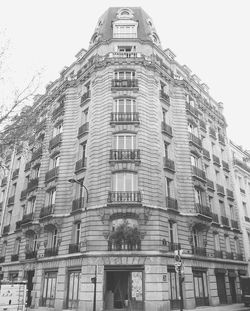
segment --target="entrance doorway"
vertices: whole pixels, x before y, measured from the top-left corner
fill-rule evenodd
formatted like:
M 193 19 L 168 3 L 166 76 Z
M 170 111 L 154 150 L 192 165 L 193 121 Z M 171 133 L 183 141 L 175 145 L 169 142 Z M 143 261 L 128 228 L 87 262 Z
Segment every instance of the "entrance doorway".
M 204 306 L 209 305 L 208 293 L 207 280 L 206 272 L 204 271 L 195 271 L 197 270 L 193 271 L 194 285 L 194 289 L 196 306 Z
M 142 311 L 144 310 L 143 279 L 143 271 L 132 271 L 128 269 L 121 267 L 122 270 L 116 271 L 109 270 L 105 271 L 105 281 L 104 304 L 104 310 L 111 311 L 117 310 L 121 311 L 125 310 Z
M 34 272 L 36 271 L 32 270 L 30 270 L 26 272 L 27 274 L 27 293 L 26 302 L 26 306 L 29 307 L 31 306 L 32 298 L 31 293 L 33 289 L 33 282 Z
M 234 277 L 229 277 L 230 292 L 232 299 L 232 303 L 236 303 L 237 301 L 236 294 L 235 279 Z
M 219 300 L 221 305 L 222 304 L 226 304 L 227 302 L 226 292 L 225 281 L 225 274 L 219 273 L 217 275 L 216 273 L 216 278 L 218 294 Z

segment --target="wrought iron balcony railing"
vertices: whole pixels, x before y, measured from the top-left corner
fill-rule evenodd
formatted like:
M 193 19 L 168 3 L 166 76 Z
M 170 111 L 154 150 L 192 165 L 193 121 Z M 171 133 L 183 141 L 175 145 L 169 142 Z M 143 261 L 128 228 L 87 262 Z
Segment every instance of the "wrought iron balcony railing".
M 179 250 L 181 249 L 181 245 L 180 243 L 168 242 L 167 241 L 168 251 L 170 252 L 174 252 L 175 250 Z
M 113 79 L 112 82 L 112 88 L 138 88 L 138 80 L 136 79 Z
M 226 250 L 225 255 L 226 259 L 230 259 L 233 260 L 234 258 L 234 253 L 232 252 L 227 252 Z
M 228 217 L 224 216 L 221 216 L 221 222 L 223 226 L 225 226 L 230 227 L 229 222 L 229 221 Z
M 75 165 L 75 170 L 76 172 L 86 168 L 87 163 L 87 159 L 85 157 L 83 160 L 83 158 L 79 160 L 78 160 Z
M 15 196 L 14 194 L 13 196 L 9 197 L 8 200 L 8 205 L 10 205 L 14 204 Z
M 178 210 L 178 201 L 174 198 L 172 198 L 168 196 L 166 196 L 166 207 L 169 208 L 167 209 Z
M 33 178 L 35 179 L 31 179 L 28 183 L 27 190 L 27 192 L 29 192 L 33 190 L 38 187 L 38 185 L 39 179 L 37 178 Z
M 42 207 L 42 209 L 41 209 L 39 217 L 41 218 L 49 216 L 53 214 L 54 213 L 54 209 L 55 205 L 53 204 L 51 205 Z
M 225 146 L 225 138 L 222 134 L 218 134 L 218 139 L 219 143 L 220 143 Z
M 8 234 L 10 230 L 10 225 L 7 225 L 3 227 L 3 234 Z
M 232 219 L 231 222 L 231 227 L 235 229 L 239 229 L 238 221 Z
M 133 149 L 135 150 L 129 149 L 113 149 L 111 150 L 110 151 L 110 160 L 113 161 L 139 161 L 140 159 L 140 150 L 138 149 Z
M 235 259 L 241 261 L 245 260 L 244 259 L 243 254 L 237 253 L 235 255 Z
M 210 161 L 211 160 L 210 156 L 210 152 L 206 149 L 204 148 L 202 149 L 203 153 L 203 157 Z
M 129 123 L 135 122 L 138 123 L 139 121 L 139 113 L 137 112 L 112 112 L 111 115 L 111 122 L 116 123 L 114 122 Z
M 227 197 L 231 199 L 234 199 L 234 195 L 232 190 L 228 189 L 226 189 Z
M 48 171 L 45 176 L 45 182 L 47 183 L 57 178 L 59 173 L 59 168 L 58 166 Z
M 25 166 L 25 171 L 29 170 L 31 167 L 31 162 L 30 161 L 26 163 Z
M 175 165 L 174 161 L 166 157 L 165 156 L 163 161 L 164 165 L 164 168 L 173 172 L 175 172 Z
M 193 116 L 198 117 L 199 115 L 198 109 L 197 109 L 190 104 L 191 103 L 186 103 L 186 110 L 193 115 Z
M 225 193 L 224 187 L 218 184 L 216 184 L 217 189 L 217 193 L 223 195 L 224 197 Z
M 83 135 L 88 133 L 89 129 L 89 122 L 87 122 L 85 123 L 79 127 L 78 132 L 78 137 L 82 136 Z
M 37 258 L 37 251 L 33 251 L 29 250 L 31 251 L 26 251 L 25 254 L 25 258 L 28 259 L 33 259 Z
M 215 139 L 216 139 L 216 132 L 214 128 L 210 127 L 209 130 L 209 135 Z
M 42 147 L 40 147 L 35 151 L 33 152 L 31 157 L 31 161 L 33 161 L 42 156 Z
M 196 203 L 195 206 L 196 212 L 202 215 L 212 218 L 212 213 L 210 207 L 199 203 Z
M 160 98 L 161 98 L 168 104 L 170 104 L 170 99 L 169 95 L 164 92 L 164 90 L 160 90 Z
M 11 256 L 11 260 L 12 262 L 20 260 L 19 259 L 19 254 L 12 254 Z
M 58 107 L 53 110 L 52 114 L 52 118 L 55 119 L 64 113 L 64 104 L 60 104 Z
M 21 191 L 21 195 L 20 198 L 21 200 L 26 199 L 27 193 L 27 189 L 25 189 Z
M 83 104 L 86 100 L 90 99 L 91 95 L 91 93 L 89 89 L 88 91 L 83 94 L 81 98 L 81 104 Z
M 194 145 L 199 148 L 202 148 L 202 143 L 201 139 L 194 135 L 195 134 L 189 133 L 189 141 Z
M 222 160 L 223 171 L 224 170 L 228 172 L 230 171 L 229 166 L 230 165 L 226 162 Z
M 214 257 L 217 258 L 223 258 L 223 251 L 219 250 L 214 250 Z
M 109 191 L 108 196 L 108 203 L 141 203 L 142 200 L 141 193 L 140 191 Z
M 207 179 L 207 188 L 208 188 L 212 190 L 214 190 L 214 182 L 209 179 Z
M 58 254 L 58 247 L 55 247 L 51 248 L 45 248 L 44 255 L 44 257 L 48 257 L 57 256 Z
M 37 123 L 35 127 L 36 127 L 36 133 L 37 133 L 45 129 L 46 125 L 46 118 L 45 118 L 42 120 L 38 123 Z
M 172 127 L 164 122 L 163 120 L 161 124 L 162 130 L 162 132 L 165 133 L 171 137 L 173 136 L 172 131 Z
M 218 214 L 214 213 L 212 213 L 212 222 L 219 224 L 219 219 Z
M 202 247 L 198 247 L 192 246 L 192 254 L 199 256 L 205 256 L 207 255 L 206 248 Z
M 12 179 L 17 178 L 19 174 L 19 168 L 18 168 L 14 170 L 12 175 Z
M 69 254 L 74 253 L 80 252 L 80 244 L 76 243 L 74 244 L 69 244 L 68 254 L 69 252 Z
M 24 225 L 25 224 L 33 221 L 33 213 L 27 213 L 29 214 L 24 214 L 23 217 L 21 221 L 21 225 Z
M 213 155 L 213 164 L 218 165 L 216 166 L 221 166 L 219 157 L 215 155 Z
M 192 166 L 192 172 L 193 176 L 199 179 L 203 179 L 201 180 L 206 181 L 206 176 L 205 171 L 204 171 L 201 169 L 195 166 Z
M 2 179 L 1 186 L 1 187 L 5 186 L 7 183 L 7 177 L 5 177 Z
M 201 120 L 199 121 L 200 127 L 200 128 L 206 132 L 206 125 L 205 121 Z
M 235 158 L 234 159 L 234 165 L 236 165 L 240 167 L 250 173 L 250 166 L 247 165 L 247 163 L 242 161 Z
M 79 198 L 72 201 L 72 212 L 74 212 L 80 210 L 84 208 L 84 198 Z
M 140 251 L 141 249 L 141 241 L 128 241 L 124 240 L 117 242 L 119 241 L 115 241 L 109 240 L 108 243 L 108 251 Z
M 117 58 L 141 58 L 143 56 L 142 53 L 138 52 L 122 52 L 118 51 L 120 52 L 110 52 L 108 55 L 109 58 L 114 58 L 112 57 Z
M 62 133 L 59 133 L 59 134 L 52 138 L 49 143 L 49 149 L 52 149 L 59 145 L 62 141 Z

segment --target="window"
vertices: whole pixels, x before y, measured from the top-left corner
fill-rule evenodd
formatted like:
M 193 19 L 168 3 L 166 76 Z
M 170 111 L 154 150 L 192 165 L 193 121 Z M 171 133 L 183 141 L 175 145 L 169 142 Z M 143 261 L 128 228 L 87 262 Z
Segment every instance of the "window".
M 235 213 L 233 205 L 229 205 L 231 219 L 234 220 L 235 220 Z
M 244 212 L 244 216 L 248 217 L 248 214 L 246 202 L 242 202 Z
M 199 168 L 200 166 L 200 162 L 199 158 L 195 157 L 197 156 L 191 155 L 191 164 L 196 167 Z
M 206 272 L 204 271 L 193 271 L 194 286 L 194 290 L 195 296 L 196 306 L 200 306 L 209 305 L 208 296 L 207 277 Z
M 138 187 L 138 179 L 137 181 L 138 176 L 136 174 L 132 173 L 128 173 L 124 172 L 125 173 L 117 173 L 113 175 L 112 185 L 114 191 L 137 191 Z
M 60 155 L 59 154 L 57 155 L 56 156 L 52 158 L 52 169 L 56 167 L 59 167 L 60 161 Z
M 250 232 L 247 232 L 248 238 L 248 244 L 249 252 L 248 250 L 249 255 L 248 256 L 250 255 Z
M 208 196 L 208 202 L 210 210 L 213 211 L 213 210 L 214 201 L 213 203 L 214 199 L 212 196 Z
M 24 189 L 26 189 L 28 185 L 30 177 L 29 175 L 25 177 L 25 184 L 24 182 L 25 186 Z
M 16 164 L 15 168 L 18 169 L 20 168 L 21 160 L 21 158 L 19 157 L 16 162 Z
M 203 240 L 202 232 L 197 229 L 198 228 L 193 228 L 192 232 L 193 244 L 193 245 L 195 248 L 200 247 L 204 247 Z
M 115 74 L 115 79 L 122 80 L 131 80 L 135 79 L 135 71 L 116 71 Z
M 3 202 L 5 198 L 5 191 L 4 189 L 1 193 L 1 198 L 0 202 Z
M 33 178 L 39 178 L 40 174 L 40 166 L 41 165 L 37 166 L 36 167 L 33 171 Z
M 171 244 L 176 243 L 178 243 L 178 236 L 177 227 L 177 223 L 170 221 L 169 224 L 169 241 Z
M 238 238 L 239 237 L 235 237 L 234 239 L 235 247 L 236 254 L 240 254 L 241 252 L 240 246 L 240 242 Z
M 125 113 L 129 113 L 136 112 L 136 104 L 135 99 L 129 98 L 118 98 L 120 99 L 116 99 L 114 103 L 114 112 Z
M 26 214 L 29 214 L 34 212 L 35 207 L 36 197 L 33 197 L 29 200 L 28 201 L 26 210 Z
M 169 144 L 166 142 L 164 142 L 164 156 L 167 158 L 169 158 L 168 154 Z
M 75 225 L 75 244 L 79 245 L 80 244 L 81 232 L 81 223 L 79 222 L 78 221 Z
M 54 127 L 53 132 L 53 137 L 54 137 L 63 132 L 63 123 L 62 122 L 60 123 Z
M 225 216 L 224 217 L 226 216 L 226 212 L 224 202 L 220 200 L 219 199 L 219 203 L 221 216 Z
M 56 284 L 57 276 L 57 272 L 48 271 L 50 272 L 44 272 L 44 279 L 42 297 L 42 306 L 50 307 L 54 307 L 56 291 Z
M 55 230 L 50 231 L 48 235 L 48 248 L 53 248 L 53 249 L 57 248 L 57 244 L 58 240 L 57 235 L 57 229 L 53 229 Z
M 37 234 L 34 233 L 34 234 L 29 235 L 27 239 L 26 250 L 28 252 L 36 252 L 37 248 Z
M 218 233 L 214 233 L 214 247 L 216 251 L 220 251 L 220 241 L 219 234 Z
M 88 122 L 88 109 L 84 109 L 86 110 L 82 111 L 81 122 L 81 124 L 84 124 Z
M 204 193 L 205 195 L 204 191 L 203 191 L 200 189 L 195 187 L 194 190 L 195 188 L 195 201 L 197 204 L 204 205 Z
M 168 121 L 168 111 L 165 109 L 162 110 L 163 116 L 163 122 L 166 124 L 170 123 Z
M 136 147 L 136 137 L 135 135 L 127 134 L 122 134 L 124 135 L 120 135 L 114 136 L 114 145 L 115 149 L 135 149 Z
M 18 237 L 15 241 L 14 250 L 14 254 L 18 255 L 20 251 L 21 239 L 19 238 Z
M 18 280 L 18 272 L 9 272 L 9 276 L 8 277 L 9 281 L 13 282 L 17 282 Z
M 12 211 L 8 211 L 7 216 L 7 220 L 6 224 L 9 225 L 10 225 L 12 217 Z
M 113 28 L 113 37 L 116 38 L 137 38 L 137 22 L 131 21 L 132 20 L 128 20 L 124 21 L 119 21 L 114 23 Z
M 7 245 L 7 241 L 4 241 L 2 245 L 1 256 L 4 257 L 5 257 L 6 253 Z
M 15 196 L 16 191 L 16 187 L 17 185 L 15 182 L 12 186 L 11 192 L 11 196 Z
M 165 177 L 165 186 L 166 196 L 169 197 L 174 197 L 173 192 L 173 188 L 172 186 L 173 180 L 169 178 Z
M 225 242 L 226 250 L 227 252 L 231 252 L 230 240 L 229 236 L 225 236 Z
M 55 205 L 56 193 L 56 188 L 51 188 L 53 189 L 49 190 L 48 195 L 48 206 Z
M 175 309 L 179 307 L 179 295 L 180 297 L 179 288 L 179 283 L 178 274 L 176 274 L 175 269 L 174 267 L 168 267 L 169 282 L 170 300 L 170 309 Z
M 83 162 L 86 158 L 86 149 L 87 143 L 86 142 L 82 143 L 79 147 L 79 159 L 83 159 Z
M 69 271 L 68 273 L 68 277 L 67 296 L 67 302 L 66 304 L 68 309 L 76 309 L 78 305 L 79 287 L 81 271 Z

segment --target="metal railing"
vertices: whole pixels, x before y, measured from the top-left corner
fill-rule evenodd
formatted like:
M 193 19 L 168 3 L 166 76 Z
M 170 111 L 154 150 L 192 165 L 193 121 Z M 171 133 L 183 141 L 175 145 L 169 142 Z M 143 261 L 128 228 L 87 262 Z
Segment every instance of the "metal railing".
M 15 196 L 14 194 L 13 196 L 9 197 L 8 200 L 8 205 L 10 205 L 14 204 Z
M 78 160 L 75 165 L 75 171 L 79 171 L 85 168 L 86 168 L 86 162 L 87 162 L 86 158 L 81 158 L 83 159 Z
M 80 209 L 84 208 L 84 198 L 79 198 L 72 201 L 72 212 L 79 210 L 82 210 Z
M 111 150 L 110 151 L 110 160 L 123 161 L 129 160 L 131 161 L 140 160 L 140 150 L 138 149 L 113 149 Z
M 48 171 L 45 176 L 45 181 L 46 183 L 53 180 L 54 179 L 58 177 L 59 169 L 59 167 L 58 166 Z
M 221 224 L 225 226 L 230 227 L 229 222 L 229 221 L 228 217 L 224 216 L 221 216 Z
M 115 88 L 137 88 L 138 86 L 138 80 L 136 79 L 113 79 L 112 82 L 112 87 Z
M 224 187 L 218 184 L 216 184 L 217 192 L 218 193 L 224 195 L 225 195 L 225 192 Z
M 25 166 L 25 171 L 29 170 L 31 167 L 31 162 L 30 161 L 26 163 Z
M 226 250 L 225 254 L 225 258 L 228 259 L 229 259 L 233 260 L 234 258 L 234 253 L 232 252 L 227 252 Z
M 29 192 L 33 190 L 37 187 L 38 187 L 38 185 L 39 179 L 37 178 L 33 178 L 35 179 L 31 179 L 28 183 L 27 190 L 27 192 Z
M 141 203 L 142 198 L 141 196 L 141 192 L 139 191 L 109 191 L 108 196 L 108 203 L 122 203 L 127 202 Z
M 216 139 L 216 133 L 215 129 L 214 129 L 210 127 L 209 128 L 209 135 L 214 138 Z
M 19 254 L 13 254 L 12 253 L 11 258 L 12 263 L 14 261 L 18 261 L 19 259 Z
M 238 221 L 232 219 L 231 222 L 231 227 L 235 229 L 239 229 Z
M 35 151 L 33 152 L 31 157 L 31 161 L 33 161 L 41 156 L 42 156 L 42 147 L 40 147 Z
M 193 176 L 197 177 L 199 179 L 206 180 L 206 176 L 205 171 L 204 171 L 201 169 L 195 166 L 192 166 L 192 170 Z
M 181 249 L 181 245 L 180 243 L 168 242 L 167 243 L 168 251 L 170 252 L 174 252 L 175 250 L 179 250 Z
M 161 124 L 162 129 L 162 133 L 163 132 L 172 137 L 173 136 L 172 131 L 172 127 L 164 122 L 163 120 Z
M 174 198 L 172 198 L 168 196 L 166 196 L 166 207 L 169 209 L 178 210 L 178 203 L 176 199 Z
M 20 199 L 22 200 L 26 198 L 27 194 L 27 189 L 25 189 L 21 191 Z
M 211 160 L 210 155 L 210 153 L 207 149 L 203 148 L 202 152 L 203 150 L 203 154 L 204 158 L 209 159 L 207 160 Z
M 202 146 L 202 142 L 201 139 L 196 136 L 192 133 L 189 133 L 189 141 L 199 148 L 203 147 Z
M 175 165 L 174 161 L 166 157 L 165 156 L 163 160 L 164 168 L 165 168 L 169 170 L 174 172 L 175 170 Z
M 76 244 L 69 244 L 68 254 L 69 252 L 69 254 L 74 253 L 80 252 L 80 244 L 78 243 L 74 243 Z
M 57 256 L 58 254 L 58 247 L 55 247 L 51 248 L 45 248 L 44 255 L 44 257 L 48 257 Z
M 18 168 L 14 170 L 12 175 L 12 179 L 17 178 L 19 174 L 19 168 Z
M 52 118 L 54 118 L 54 119 L 58 117 L 59 116 L 64 113 L 64 104 L 60 104 L 58 107 L 53 110 L 52 114 Z
M 219 224 L 219 218 L 218 214 L 214 213 L 212 213 L 212 221 L 215 223 Z
M 215 155 L 213 155 L 213 164 L 218 165 L 216 166 L 221 166 L 219 157 Z
M 81 98 L 81 104 L 85 102 L 86 100 L 90 99 L 91 95 L 91 93 L 89 89 L 88 91 L 83 94 Z
M 111 122 L 125 122 L 123 123 L 130 122 L 139 122 L 139 113 L 137 112 L 112 112 L 111 115 Z
M 222 143 L 220 144 L 225 145 L 225 138 L 222 134 L 218 134 L 218 139 L 219 143 Z
M 54 213 L 54 209 L 55 205 L 53 204 L 51 205 L 42 207 L 42 209 L 40 211 L 39 217 L 42 218 L 50 215 Z
M 207 179 L 207 188 L 208 188 L 212 190 L 214 190 L 214 182 L 209 179 Z
M 21 220 L 17 221 L 16 220 L 16 224 L 15 229 L 16 231 L 21 229 Z
M 214 250 L 214 257 L 217 258 L 223 258 L 223 251 L 219 250 Z
M 160 90 L 160 98 L 161 98 L 165 101 L 166 101 L 168 105 L 170 102 L 170 98 L 168 94 L 167 94 L 162 90 Z
M 25 224 L 32 221 L 33 219 L 33 213 L 27 213 L 29 214 L 24 214 L 21 221 L 21 225 Z
M 204 130 L 205 132 L 206 130 L 206 125 L 205 121 L 201 120 L 199 121 L 200 127 L 200 128 Z
M 192 246 L 192 254 L 199 256 L 205 256 L 207 255 L 206 248 L 202 247 L 198 247 Z
M 234 199 L 234 195 L 232 190 L 228 189 L 226 189 L 227 197 L 232 198 L 230 199 Z
M 196 212 L 202 215 L 204 215 L 212 218 L 212 213 L 210 207 L 199 203 L 196 203 L 195 206 Z
M 78 132 L 78 136 L 80 136 L 86 133 L 88 133 L 89 129 L 89 122 L 87 122 L 85 123 L 79 127 Z
M 226 162 L 222 160 L 223 171 L 224 170 L 228 172 L 230 171 L 229 166 L 230 165 Z
M 190 112 L 190 113 L 196 117 L 200 116 L 199 115 L 198 109 L 197 109 L 191 105 L 191 104 L 186 102 L 186 110 Z
M 3 234 L 8 234 L 10 230 L 10 225 L 7 225 L 3 227 Z
M 59 134 L 52 138 L 49 143 L 49 149 L 53 149 L 54 148 L 60 144 L 62 140 L 62 133 L 59 133 Z
M 141 241 L 130 241 L 124 240 L 117 242 L 119 241 L 115 241 L 109 240 L 108 243 L 108 251 L 140 251 L 141 249 Z
M 5 177 L 2 179 L 1 186 L 1 187 L 5 186 L 7 183 L 7 177 Z
M 238 165 L 239 166 L 245 170 L 250 173 L 250 166 L 247 165 L 247 163 L 242 161 L 235 158 L 234 159 L 234 165 Z
M 26 251 L 25 254 L 25 258 L 28 259 L 32 259 L 37 258 L 37 251 Z

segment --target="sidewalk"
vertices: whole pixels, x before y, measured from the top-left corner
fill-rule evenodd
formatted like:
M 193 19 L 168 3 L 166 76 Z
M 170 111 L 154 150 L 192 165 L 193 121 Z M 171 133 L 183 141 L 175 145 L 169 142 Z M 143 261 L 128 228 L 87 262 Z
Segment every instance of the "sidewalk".
M 198 307 L 194 309 L 185 309 L 183 310 L 190 311 L 250 311 L 250 307 L 245 307 L 243 303 L 238 303 L 236 304 L 225 305 L 215 306 L 210 306 Z

